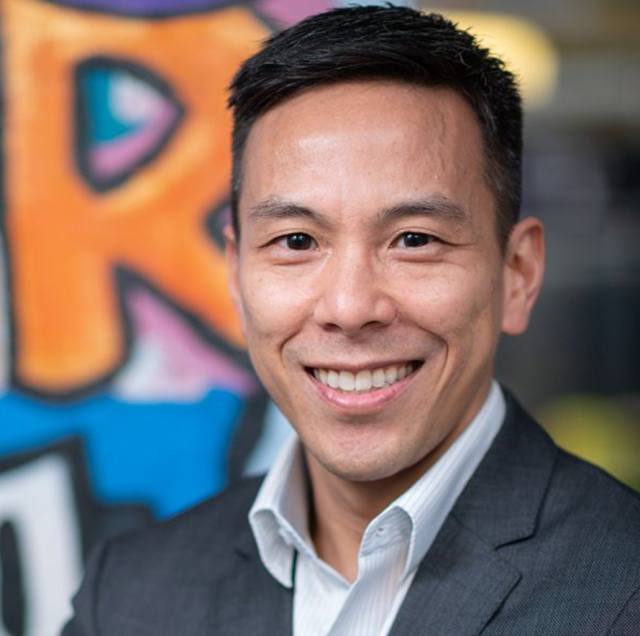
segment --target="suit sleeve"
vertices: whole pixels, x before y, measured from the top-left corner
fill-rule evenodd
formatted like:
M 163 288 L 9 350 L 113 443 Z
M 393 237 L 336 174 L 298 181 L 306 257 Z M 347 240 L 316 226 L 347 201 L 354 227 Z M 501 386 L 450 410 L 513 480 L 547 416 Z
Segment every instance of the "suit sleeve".
M 99 599 L 99 591 L 101 575 L 106 554 L 108 548 L 107 544 L 101 544 L 91 552 L 86 565 L 84 579 L 79 590 L 73 600 L 73 615 L 62 631 L 61 636 L 98 636 L 99 632 L 97 627 L 96 612 Z
M 637 636 L 640 632 L 640 586 L 627 602 L 620 613 L 617 617 L 607 636 Z

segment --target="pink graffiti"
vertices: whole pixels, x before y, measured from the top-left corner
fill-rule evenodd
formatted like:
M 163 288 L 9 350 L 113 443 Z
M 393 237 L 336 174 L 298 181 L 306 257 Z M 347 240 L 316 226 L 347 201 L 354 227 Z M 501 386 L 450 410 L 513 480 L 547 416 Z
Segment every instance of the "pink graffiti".
M 136 289 L 127 294 L 127 306 L 131 312 L 135 335 L 131 359 L 114 383 L 114 390 L 119 397 L 131 401 L 164 401 L 169 400 L 192 401 L 200 398 L 213 389 L 227 390 L 245 397 L 258 391 L 258 384 L 253 374 L 227 355 L 211 346 L 171 308 L 143 289 Z

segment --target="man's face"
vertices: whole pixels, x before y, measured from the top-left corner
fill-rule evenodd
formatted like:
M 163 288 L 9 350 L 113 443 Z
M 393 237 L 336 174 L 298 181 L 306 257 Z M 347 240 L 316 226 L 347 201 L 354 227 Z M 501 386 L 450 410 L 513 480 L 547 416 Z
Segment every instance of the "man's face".
M 246 144 L 240 207 L 241 243 L 230 237 L 229 251 L 233 289 L 253 365 L 270 394 L 297 431 L 312 462 L 335 475 L 354 481 L 378 480 L 424 467 L 459 434 L 484 401 L 491 380 L 496 346 L 503 323 L 506 270 L 497 239 L 495 200 L 485 181 L 481 131 L 473 111 L 456 92 L 391 82 L 353 82 L 312 89 L 270 110 L 255 123 Z

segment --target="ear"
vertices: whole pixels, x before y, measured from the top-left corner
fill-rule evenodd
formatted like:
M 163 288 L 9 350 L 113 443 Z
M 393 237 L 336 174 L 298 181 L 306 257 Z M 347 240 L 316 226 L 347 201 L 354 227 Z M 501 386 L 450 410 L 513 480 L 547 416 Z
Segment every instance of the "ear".
M 532 309 L 541 288 L 544 271 L 545 258 L 544 229 L 542 222 L 538 219 L 533 217 L 528 217 L 514 226 L 507 245 L 504 263 L 504 284 L 502 332 L 511 335 L 519 335 L 526 330 Z
M 240 290 L 239 257 L 239 237 L 236 237 L 232 224 L 230 223 L 224 227 L 223 233 L 225 244 L 225 255 L 227 264 L 228 276 L 228 284 L 231 296 L 237 311 L 240 322 L 241 330 L 245 335 L 245 325 L 243 305 Z

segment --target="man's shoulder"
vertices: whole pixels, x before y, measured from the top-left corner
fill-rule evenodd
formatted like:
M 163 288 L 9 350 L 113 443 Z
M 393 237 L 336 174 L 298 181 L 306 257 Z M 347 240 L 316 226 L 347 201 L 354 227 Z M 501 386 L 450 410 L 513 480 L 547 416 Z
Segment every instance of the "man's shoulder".
M 636 561 L 640 561 L 640 494 L 619 481 L 604 470 L 564 450 L 560 449 L 549 492 L 546 512 L 562 511 L 563 518 L 570 519 L 579 537 L 582 528 L 589 529 L 590 534 L 598 533 L 621 546 L 633 546 Z
M 502 455 L 514 452 L 518 462 L 528 466 L 548 466 L 548 482 L 543 469 L 539 485 L 544 486 L 542 515 L 540 521 L 555 511 L 562 516 L 563 521 L 579 525 L 587 518 L 590 526 L 599 525 L 610 530 L 615 527 L 627 528 L 631 527 L 636 541 L 640 541 L 638 526 L 640 522 L 640 493 L 625 485 L 601 468 L 558 446 L 541 425 L 526 412 L 511 395 L 507 394 L 508 411 L 512 426 L 510 440 L 517 439 L 517 442 L 509 441 L 501 446 Z M 517 482 L 518 487 L 524 486 L 524 482 Z
M 84 582 L 75 600 L 75 617 L 64 631 L 64 635 L 89 634 L 99 633 L 120 635 L 149 633 L 168 634 L 186 633 L 186 626 L 191 629 L 190 633 L 202 633 L 202 627 L 207 623 L 212 606 L 221 595 L 221 590 L 236 574 L 240 561 L 254 545 L 247 515 L 260 484 L 260 479 L 250 479 L 236 483 L 224 492 L 171 519 L 153 524 L 146 528 L 111 540 L 95 549 L 88 562 Z
M 221 493 L 193 507 L 170 519 L 154 523 L 145 528 L 112 540 L 105 549 L 109 555 L 109 567 L 117 570 L 126 569 L 132 574 L 165 571 L 177 575 L 181 570 L 206 579 L 211 575 L 219 575 L 229 560 L 229 555 L 240 538 L 250 533 L 247 516 L 261 483 L 262 477 L 239 480 Z M 211 562 L 216 564 L 215 570 L 208 569 Z
M 160 533 L 167 533 L 180 532 L 185 528 L 195 525 L 199 527 L 210 524 L 221 531 L 225 528 L 231 531 L 231 526 L 236 523 L 242 524 L 247 521 L 248 514 L 251 507 L 264 478 L 263 476 L 238 479 L 217 494 L 189 508 L 177 515 L 164 521 L 155 524 L 151 527 Z M 219 526 L 219 522 L 224 520 L 224 527 Z
M 602 601 L 614 604 L 634 593 L 640 585 L 640 494 L 628 487 L 600 468 L 558 447 L 553 469 L 537 520 L 532 541 L 506 548 L 522 566 L 522 571 L 537 573 L 533 580 L 539 575 L 549 589 L 554 589 L 554 581 L 558 586 L 554 597 L 560 608 L 564 597 L 580 589 L 583 599 L 600 597 Z
M 546 453 L 549 458 L 553 457 L 549 480 L 539 519 L 539 531 L 565 529 L 574 534 L 573 547 L 578 547 L 581 539 L 587 542 L 609 541 L 613 547 L 618 544 L 623 551 L 628 546 L 634 553 L 634 561 L 640 561 L 640 494 L 618 480 L 601 468 L 558 446 L 547 434 L 542 432 L 542 427 L 527 416 L 529 426 L 534 425 L 546 439 Z M 536 446 L 536 450 L 540 451 L 541 446 Z
M 487 457 L 465 499 L 465 510 L 467 523 L 479 516 L 485 519 L 484 524 L 470 527 L 485 529 L 485 536 L 505 546 L 503 550 L 528 560 L 525 568 L 548 573 L 550 568 L 562 577 L 577 574 L 587 576 L 590 568 L 596 568 L 605 577 L 625 569 L 637 587 L 640 580 L 640 494 L 620 482 L 600 468 L 558 447 L 540 425 L 511 396 L 507 395 L 508 412 L 504 427 Z M 493 515 L 490 530 L 487 532 L 487 510 Z M 532 541 L 522 541 L 528 535 Z

